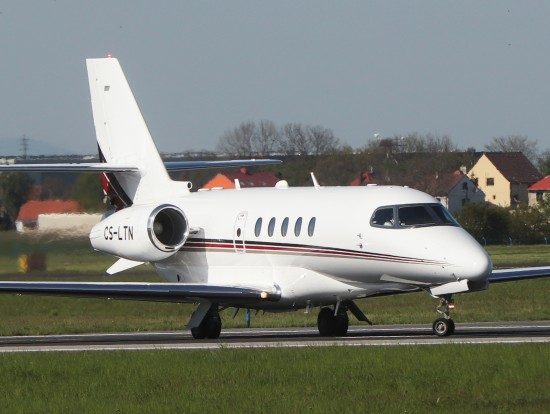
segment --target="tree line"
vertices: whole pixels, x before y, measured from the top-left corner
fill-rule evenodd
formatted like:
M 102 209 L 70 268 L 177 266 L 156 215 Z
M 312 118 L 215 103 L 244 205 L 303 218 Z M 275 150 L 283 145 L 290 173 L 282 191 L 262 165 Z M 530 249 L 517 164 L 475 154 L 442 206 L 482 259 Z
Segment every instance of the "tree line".
M 217 148 L 220 153 L 233 156 L 246 157 L 265 157 L 274 154 L 289 155 L 320 155 L 335 152 L 339 147 L 339 141 L 331 130 L 318 125 L 312 126 L 293 123 L 286 124 L 279 128 L 272 121 L 263 120 L 258 123 L 252 121 L 244 122 L 224 133 L 220 139 Z

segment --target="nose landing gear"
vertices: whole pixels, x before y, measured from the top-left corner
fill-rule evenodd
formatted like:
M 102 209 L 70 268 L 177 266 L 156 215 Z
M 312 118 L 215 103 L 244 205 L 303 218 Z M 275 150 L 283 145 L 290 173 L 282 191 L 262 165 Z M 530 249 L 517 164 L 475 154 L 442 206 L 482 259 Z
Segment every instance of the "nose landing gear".
M 445 295 L 440 298 L 440 302 L 436 309 L 437 312 L 442 316 L 434 321 L 433 326 L 433 333 L 440 337 L 445 337 L 450 335 L 454 333 L 455 329 L 455 325 L 454 321 L 450 318 L 450 312 L 455 306 L 453 301 L 451 295 Z

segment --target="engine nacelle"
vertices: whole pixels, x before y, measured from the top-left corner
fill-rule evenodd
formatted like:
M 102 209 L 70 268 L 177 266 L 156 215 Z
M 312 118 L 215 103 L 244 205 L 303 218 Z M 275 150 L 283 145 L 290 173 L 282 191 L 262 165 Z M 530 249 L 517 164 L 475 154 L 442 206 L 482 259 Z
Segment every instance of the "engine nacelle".
M 131 260 L 145 262 L 152 262 L 165 259 L 176 253 L 184 244 L 189 234 L 189 228 L 188 221 L 183 211 L 174 205 L 165 204 L 156 206 L 148 205 L 132 206 L 114 213 L 95 225 L 90 233 L 90 239 L 93 249 Z

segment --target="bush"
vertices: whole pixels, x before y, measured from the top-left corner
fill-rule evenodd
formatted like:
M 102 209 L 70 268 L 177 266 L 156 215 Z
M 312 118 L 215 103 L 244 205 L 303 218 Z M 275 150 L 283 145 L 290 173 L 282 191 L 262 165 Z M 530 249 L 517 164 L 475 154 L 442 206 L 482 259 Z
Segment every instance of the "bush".
M 507 237 L 509 237 L 512 222 L 509 211 L 502 207 L 493 206 L 487 203 L 471 203 L 466 205 L 456 214 L 456 219 L 462 226 L 466 230 L 477 240 L 484 243 L 488 242 L 497 243 L 504 242 Z

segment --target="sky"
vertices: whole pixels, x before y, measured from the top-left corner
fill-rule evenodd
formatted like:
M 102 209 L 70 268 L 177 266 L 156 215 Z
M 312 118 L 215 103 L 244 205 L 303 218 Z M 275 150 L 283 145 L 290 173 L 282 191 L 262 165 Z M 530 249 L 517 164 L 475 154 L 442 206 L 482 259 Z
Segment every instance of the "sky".
M 289 0 L 267 1 L 131 1 L 7 0 L 0 2 L 0 158 L 8 145 L 25 134 L 30 140 L 30 150 L 47 147 L 56 152 L 87 154 L 96 152 L 85 59 L 111 54 L 119 59 L 160 152 L 181 152 L 191 150 L 214 150 L 223 133 L 246 121 L 272 120 L 278 127 L 290 122 L 330 128 L 341 142 L 356 148 L 364 146 L 377 133 L 384 137 L 413 133 L 449 136 L 462 149 L 473 147 L 480 150 L 494 137 L 520 134 L 538 141 L 539 151 L 550 149 L 550 1 L 409 1 L 305 1 Z

